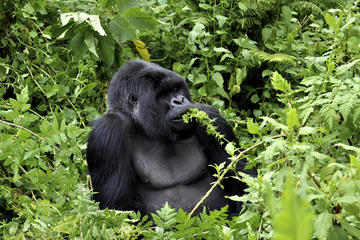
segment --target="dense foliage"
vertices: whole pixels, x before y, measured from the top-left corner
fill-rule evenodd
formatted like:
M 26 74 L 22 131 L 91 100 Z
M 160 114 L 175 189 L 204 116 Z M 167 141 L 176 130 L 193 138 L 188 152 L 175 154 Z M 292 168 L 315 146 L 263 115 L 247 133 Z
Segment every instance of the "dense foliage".
M 36 0 L 32 1 L 4 0 L 0 2 L 0 229 L 3 239 L 130 239 L 142 235 L 148 239 L 360 239 L 360 17 L 358 0 L 341 1 L 235 0 Z M 217 106 L 232 125 L 239 143 L 226 145 L 235 161 L 245 153 L 250 165 L 258 168 L 259 176 L 255 179 L 241 173 L 236 174 L 239 181 L 244 181 L 250 186 L 245 196 L 231 196 L 232 200 L 244 202 L 242 212 L 231 220 L 226 216 L 226 209 L 191 217 L 182 211 L 177 212 L 166 205 L 151 221 L 137 213 L 108 210 L 100 211 L 97 204 L 91 200 L 91 192 L 87 189 L 85 151 L 90 122 L 105 111 L 107 85 L 112 75 L 120 65 L 128 60 L 142 57 L 151 60 L 184 76 L 187 80 L 194 100 Z M 224 171 L 231 170 L 231 166 L 216 166 L 220 180 Z M 206 124 L 206 117 L 194 111 L 193 115 Z

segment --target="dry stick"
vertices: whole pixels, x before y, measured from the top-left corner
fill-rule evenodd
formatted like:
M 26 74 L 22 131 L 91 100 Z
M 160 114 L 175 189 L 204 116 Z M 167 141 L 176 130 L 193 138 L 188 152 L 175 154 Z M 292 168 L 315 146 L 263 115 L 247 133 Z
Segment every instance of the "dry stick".
M 42 140 L 43 140 L 45 139 L 39 136 L 39 135 L 24 127 L 16 124 L 1 120 L 0 119 L 0 123 L 2 123 L 8 125 L 13 126 L 20 129 L 24 130 L 28 132 Z
M 194 213 L 199 207 L 205 201 L 215 188 L 216 186 L 220 185 L 221 181 L 222 181 L 229 170 L 232 169 L 233 165 L 235 165 L 240 159 L 244 154 L 265 143 L 266 142 L 262 141 L 250 147 L 243 151 L 233 160 L 229 164 L 217 180 L 203 197 L 196 205 L 190 213 L 188 218 L 189 220 Z M 272 137 L 272 139 L 278 139 L 276 138 L 286 137 L 286 135 L 280 134 L 282 135 L 277 135 Z

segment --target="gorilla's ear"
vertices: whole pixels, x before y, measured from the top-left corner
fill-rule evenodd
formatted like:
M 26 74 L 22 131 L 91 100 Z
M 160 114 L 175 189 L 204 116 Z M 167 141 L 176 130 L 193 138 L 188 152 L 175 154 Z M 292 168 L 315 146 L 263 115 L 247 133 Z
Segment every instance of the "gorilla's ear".
M 133 108 L 136 104 L 137 106 L 138 99 L 135 95 L 131 94 L 130 93 L 128 100 L 128 102 Z

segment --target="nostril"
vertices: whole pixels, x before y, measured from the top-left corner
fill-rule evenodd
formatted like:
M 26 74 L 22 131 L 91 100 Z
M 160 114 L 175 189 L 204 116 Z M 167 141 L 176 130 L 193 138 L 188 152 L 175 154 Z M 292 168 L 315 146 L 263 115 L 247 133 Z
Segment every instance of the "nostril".
M 170 103 L 172 107 L 175 107 L 183 104 L 182 101 L 176 98 L 173 98 Z
M 188 104 L 189 102 L 185 96 L 179 95 L 177 96 L 172 98 L 170 102 L 170 105 L 172 108 L 182 106 Z
M 182 101 L 176 99 L 172 101 L 172 104 L 177 105 L 181 105 L 182 103 Z

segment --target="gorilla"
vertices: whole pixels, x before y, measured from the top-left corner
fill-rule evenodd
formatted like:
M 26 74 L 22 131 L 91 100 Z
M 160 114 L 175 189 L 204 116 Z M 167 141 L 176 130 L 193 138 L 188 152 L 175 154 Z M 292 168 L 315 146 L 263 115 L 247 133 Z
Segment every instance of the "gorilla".
M 189 212 L 211 187 L 211 183 L 216 180 L 213 176 L 215 169 L 208 165 L 229 162 L 227 153 L 214 137 L 207 135 L 205 128 L 193 121 L 185 124 L 181 116 L 191 108 L 203 110 L 213 119 L 218 131 L 229 141 L 236 140 L 231 128 L 215 108 L 205 105 L 192 103 L 189 90 L 183 78 L 171 71 L 152 63 L 141 61 L 130 61 L 117 71 L 109 84 L 107 102 L 108 106 L 106 114 L 92 122 L 92 130 L 88 138 L 87 156 L 88 170 L 92 180 L 95 201 L 99 201 L 101 209 L 107 208 L 121 210 L 134 210 L 149 215 L 162 207 L 167 201 L 170 206 Z M 217 187 L 206 200 L 196 214 L 205 206 L 207 211 L 223 208 L 227 204 L 229 213 L 233 215 L 239 213 L 241 204 L 229 200 L 224 196 L 241 195 L 247 186 L 238 180 L 229 177 L 223 181 L 223 188 Z M 238 163 L 237 170 L 243 171 L 246 163 L 244 159 Z M 255 175 L 254 171 L 250 170 L 250 174 Z

